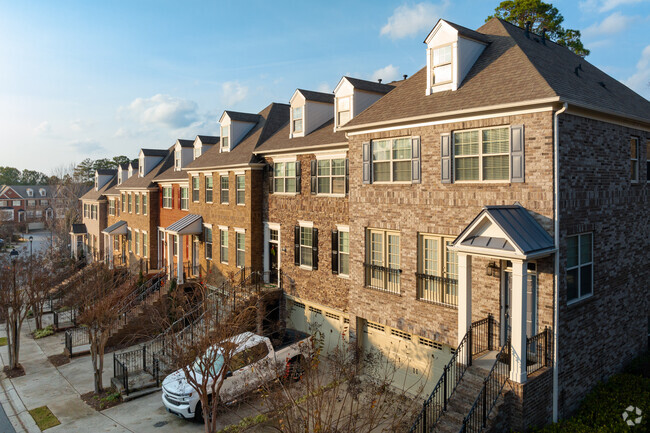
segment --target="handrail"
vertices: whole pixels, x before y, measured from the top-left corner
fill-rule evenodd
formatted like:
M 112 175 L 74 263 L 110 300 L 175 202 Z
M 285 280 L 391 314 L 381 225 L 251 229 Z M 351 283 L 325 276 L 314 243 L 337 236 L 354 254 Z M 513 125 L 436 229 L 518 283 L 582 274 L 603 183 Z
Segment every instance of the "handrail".
M 550 346 L 552 346 L 552 335 L 549 328 L 545 326 L 544 330 L 536 335 L 526 339 L 526 359 L 527 363 L 526 368 L 527 376 L 550 364 L 551 360 L 551 355 Z
M 140 302 L 148 296 L 153 291 L 158 290 L 162 287 L 162 283 L 166 276 L 166 272 L 162 270 L 135 289 L 126 297 L 125 303 L 120 309 L 118 313 L 120 315 L 130 310 L 136 302 Z
M 509 354 L 510 341 L 507 341 L 501 348 L 497 355 L 496 360 L 484 382 L 482 388 L 467 415 L 464 419 L 459 433 L 475 432 L 477 433 L 486 427 L 488 418 L 510 375 L 510 363 L 501 362 L 500 360 L 505 356 Z

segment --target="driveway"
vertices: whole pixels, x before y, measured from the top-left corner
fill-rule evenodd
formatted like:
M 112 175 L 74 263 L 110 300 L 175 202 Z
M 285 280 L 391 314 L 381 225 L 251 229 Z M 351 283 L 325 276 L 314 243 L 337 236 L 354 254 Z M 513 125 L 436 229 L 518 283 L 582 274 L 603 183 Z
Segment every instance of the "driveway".
M 80 394 L 93 390 L 93 379 L 89 355 L 73 358 L 70 363 L 56 368 L 47 360 L 48 356 L 62 354 L 64 346 L 64 334 L 60 333 L 36 341 L 28 334 L 33 328 L 33 319 L 24 323 L 21 341 L 21 363 L 25 369 L 25 376 L 8 380 L 3 373 L 0 382 L 0 403 L 7 413 L 9 420 L 17 432 L 39 433 L 40 431 L 27 411 L 46 404 L 62 424 L 47 430 L 48 433 L 79 432 L 154 432 L 158 433 L 173 432 L 203 432 L 203 425 L 180 419 L 166 412 L 162 404 L 160 391 L 99 412 L 86 405 L 80 398 Z M 260 414 L 260 403 L 254 401 L 228 410 L 219 417 L 219 429 L 238 423 L 245 417 Z M 104 363 L 105 367 L 103 377 L 105 386 L 109 384 L 112 373 L 112 354 L 106 354 Z M 7 348 L 3 347 L 0 351 L 0 361 L 3 367 L 8 357 Z M 0 330 L 0 334 L 5 334 L 4 325 Z M 48 314 L 46 324 L 52 319 Z

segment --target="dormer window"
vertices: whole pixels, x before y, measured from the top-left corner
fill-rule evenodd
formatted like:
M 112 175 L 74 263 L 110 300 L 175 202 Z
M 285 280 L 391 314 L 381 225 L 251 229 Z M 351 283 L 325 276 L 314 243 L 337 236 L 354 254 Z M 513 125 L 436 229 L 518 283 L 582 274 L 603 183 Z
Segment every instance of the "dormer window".
M 46 190 L 42 188 L 39 191 L 41 196 L 45 196 L 46 194 Z
M 141 156 L 139 159 L 139 163 L 138 167 L 139 171 L 139 175 L 140 177 L 144 177 L 144 173 L 145 165 L 144 156 Z
M 202 150 L 200 146 L 195 146 L 194 149 L 193 158 L 196 159 L 201 156 L 201 152 Z
M 231 129 L 227 126 L 222 126 L 221 129 L 221 151 L 228 151 L 229 149 L 230 144 L 229 139 L 229 129 Z
M 299 133 L 303 132 L 303 107 L 301 106 L 299 107 L 295 107 L 294 106 L 292 115 L 293 119 L 293 132 L 295 133 Z
M 95 190 L 98 190 L 98 175 L 96 175 L 95 178 L 95 183 L 94 181 L 95 186 Z
M 341 126 L 345 124 L 351 119 L 350 97 L 345 97 L 337 98 L 337 126 Z
M 29 197 L 33 197 L 33 190 L 31 189 L 27 189 L 27 194 Z
M 178 150 L 177 149 L 174 153 L 174 165 L 175 171 L 180 171 L 181 169 L 181 152 Z
M 432 49 L 432 82 L 434 85 L 452 82 L 452 46 L 450 45 L 440 47 Z

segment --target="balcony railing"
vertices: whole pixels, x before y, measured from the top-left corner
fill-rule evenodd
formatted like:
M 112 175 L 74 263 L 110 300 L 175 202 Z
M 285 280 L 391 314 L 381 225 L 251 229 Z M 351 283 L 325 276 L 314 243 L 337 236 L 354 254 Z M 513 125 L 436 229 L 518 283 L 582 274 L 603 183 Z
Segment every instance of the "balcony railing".
M 527 376 L 542 368 L 551 364 L 551 348 L 552 336 L 549 328 L 545 327 L 543 331 L 532 337 L 526 339 L 526 366 Z
M 364 262 L 365 274 L 365 285 L 370 288 L 391 293 L 398 294 L 400 293 L 400 282 L 402 270 L 398 269 L 365 263 Z
M 417 283 L 417 296 L 419 300 L 447 305 L 458 306 L 458 281 L 454 279 L 426 274 L 420 273 L 416 273 Z

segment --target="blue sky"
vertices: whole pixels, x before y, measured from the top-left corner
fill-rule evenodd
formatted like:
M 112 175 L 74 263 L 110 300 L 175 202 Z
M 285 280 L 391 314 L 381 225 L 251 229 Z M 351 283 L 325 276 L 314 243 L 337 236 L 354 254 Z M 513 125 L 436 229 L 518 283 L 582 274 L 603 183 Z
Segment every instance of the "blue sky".
M 307 2 L 263 1 L 25 1 L 0 0 L 0 164 L 48 172 L 88 157 L 93 159 L 123 154 L 134 158 L 141 147 L 162 148 L 172 145 L 176 138 L 193 138 L 198 134 L 218 134 L 218 117 L 224 109 L 257 112 L 272 102 L 288 102 L 296 87 L 331 92 L 343 74 L 368 79 L 383 78 L 384 82 L 417 72 L 425 63 L 424 39 L 439 17 L 473 29 L 479 27 L 500 1 L 443 0 L 430 2 L 350 1 Z M 592 51 L 586 59 L 650 100 L 650 0 L 584 0 L 552 2 L 565 17 L 565 27 L 582 30 L 584 45 Z

